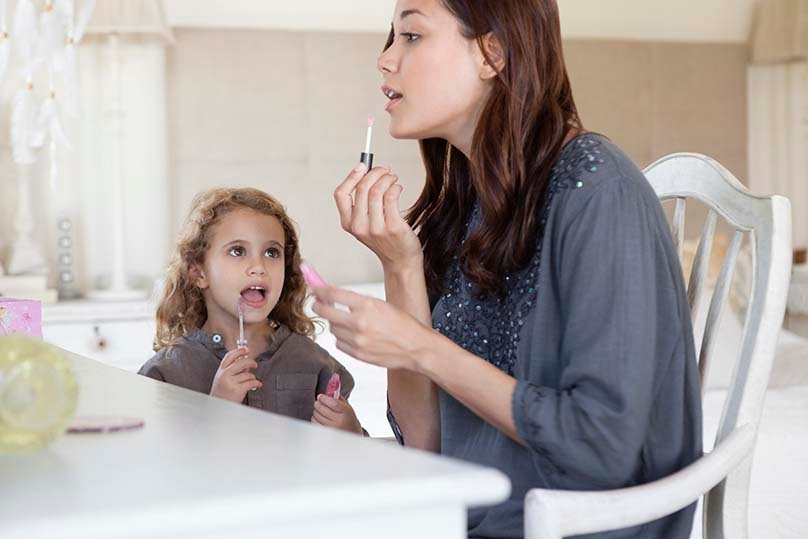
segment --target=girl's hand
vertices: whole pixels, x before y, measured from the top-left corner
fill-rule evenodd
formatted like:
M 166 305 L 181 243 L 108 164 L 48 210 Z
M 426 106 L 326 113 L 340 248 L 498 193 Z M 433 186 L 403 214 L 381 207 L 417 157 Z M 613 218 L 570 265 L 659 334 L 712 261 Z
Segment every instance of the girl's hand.
M 334 197 L 340 216 L 341 226 L 374 252 L 379 258 L 385 269 L 393 269 L 414 264 L 421 264 L 422 247 L 417 236 L 409 225 L 402 217 L 399 210 L 399 198 L 404 188 L 398 183 L 398 177 L 387 168 L 377 167 L 366 173 L 366 165 L 360 165 L 351 172 L 335 190 Z
M 311 420 L 312 423 L 360 434 L 363 434 L 362 428 L 357 418 L 353 409 L 344 397 L 341 396 L 339 400 L 335 399 L 324 394 L 320 394 L 315 401 L 313 414 Z
M 257 363 L 248 357 L 248 348 L 242 347 L 228 352 L 223 359 L 215 375 L 211 390 L 210 395 L 234 402 L 239 403 L 243 402 L 245 396 L 248 391 L 260 388 L 263 385 L 250 370 L 257 368 Z
M 426 355 L 423 351 L 432 349 L 434 341 L 439 335 L 433 330 L 425 326 L 408 314 L 384 301 L 330 286 L 313 289 L 316 301 L 312 307 L 315 313 L 329 321 L 331 333 L 336 337 L 336 348 L 360 360 L 389 369 L 399 369 L 420 372 L 419 360 Z M 335 308 L 334 303 L 348 306 L 349 312 Z

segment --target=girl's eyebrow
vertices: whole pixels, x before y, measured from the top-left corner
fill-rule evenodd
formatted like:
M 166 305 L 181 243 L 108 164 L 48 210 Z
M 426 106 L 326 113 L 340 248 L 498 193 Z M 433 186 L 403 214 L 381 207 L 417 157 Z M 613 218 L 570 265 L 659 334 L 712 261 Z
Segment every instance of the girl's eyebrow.
M 228 247 L 234 244 L 249 244 L 250 242 L 246 240 L 239 239 L 235 239 L 223 245 L 223 247 Z M 264 245 L 274 245 L 278 246 L 282 248 L 285 246 L 276 240 L 268 240 Z

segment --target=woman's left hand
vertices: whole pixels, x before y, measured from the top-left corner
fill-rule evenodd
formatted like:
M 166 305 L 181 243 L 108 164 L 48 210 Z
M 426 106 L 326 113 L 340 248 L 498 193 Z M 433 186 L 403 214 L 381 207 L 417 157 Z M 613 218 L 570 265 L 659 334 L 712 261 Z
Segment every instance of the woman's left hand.
M 400 369 L 418 372 L 423 352 L 432 348 L 428 343 L 437 337 L 436 333 L 419 322 L 415 318 L 384 301 L 333 287 L 321 287 L 313 289 L 316 300 L 313 309 L 316 314 L 329 321 L 331 333 L 336 337 L 336 348 L 360 360 L 389 369 Z M 345 305 L 349 312 L 336 308 L 335 304 Z

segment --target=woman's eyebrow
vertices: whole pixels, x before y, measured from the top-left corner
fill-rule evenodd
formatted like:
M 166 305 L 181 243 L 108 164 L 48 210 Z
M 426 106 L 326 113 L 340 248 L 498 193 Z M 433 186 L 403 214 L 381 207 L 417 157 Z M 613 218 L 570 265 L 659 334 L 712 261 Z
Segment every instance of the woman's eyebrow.
M 401 12 L 399 16 L 399 20 L 402 20 L 411 15 L 420 15 L 425 17 L 424 13 L 417 9 L 409 9 Z

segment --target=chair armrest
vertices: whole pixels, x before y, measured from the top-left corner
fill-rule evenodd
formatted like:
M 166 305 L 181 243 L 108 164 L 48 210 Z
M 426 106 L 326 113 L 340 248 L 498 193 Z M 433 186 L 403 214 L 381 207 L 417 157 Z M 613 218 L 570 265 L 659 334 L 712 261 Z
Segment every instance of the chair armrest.
M 649 522 L 673 513 L 690 505 L 724 479 L 743 459 L 751 454 L 755 443 L 756 429 L 754 425 L 747 424 L 738 428 L 729 436 L 718 444 L 714 450 L 678 472 L 662 479 L 639 486 L 607 491 L 575 491 L 532 489 L 527 492 L 525 504 L 525 539 L 560 539 L 565 536 L 614 530 Z

